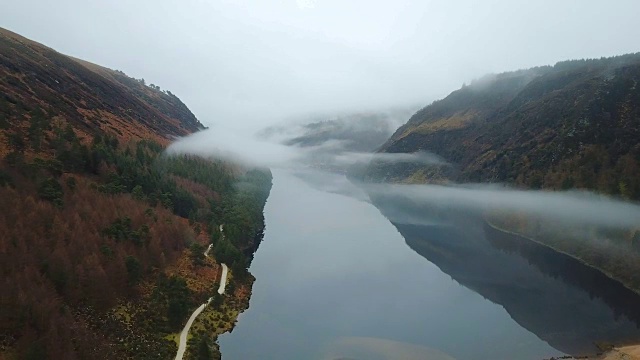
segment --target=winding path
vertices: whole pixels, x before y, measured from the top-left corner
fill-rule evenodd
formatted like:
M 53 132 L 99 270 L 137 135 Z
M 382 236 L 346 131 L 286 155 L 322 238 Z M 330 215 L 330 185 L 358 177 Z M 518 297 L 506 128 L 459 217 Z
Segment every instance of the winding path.
M 222 274 L 219 287 L 218 290 L 218 294 L 222 295 L 224 293 L 226 286 L 228 272 L 228 268 L 226 264 L 223 263 L 222 266 Z M 211 298 L 208 300 L 211 301 Z
M 178 351 L 176 355 L 175 360 L 182 360 L 186 349 L 187 339 L 190 328 L 197 317 L 210 303 L 214 297 L 210 297 L 207 302 L 202 304 L 193 312 L 185 326 L 180 334 Z M 222 268 L 222 273 L 220 283 L 218 290 L 218 294 L 222 295 L 225 291 L 228 273 L 228 267 L 225 263 L 221 264 Z M 205 257 L 209 257 L 209 253 L 212 248 L 212 244 L 210 244 L 207 249 L 204 253 Z M 220 230 L 223 237 L 224 237 L 223 229 L 223 225 L 220 225 Z

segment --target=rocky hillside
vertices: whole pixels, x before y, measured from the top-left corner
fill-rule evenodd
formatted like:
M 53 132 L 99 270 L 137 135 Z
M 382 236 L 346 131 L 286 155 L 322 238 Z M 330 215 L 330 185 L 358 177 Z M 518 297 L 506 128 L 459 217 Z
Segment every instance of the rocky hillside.
M 388 153 L 424 151 L 436 153 L 448 161 L 451 165 L 442 167 L 403 166 L 389 167 L 372 165 L 368 178 L 380 181 L 447 182 L 504 182 L 523 187 L 556 189 L 583 188 L 634 199 L 640 199 L 640 182 L 636 181 L 640 173 L 640 85 L 640 53 L 609 58 L 560 62 L 554 65 L 484 77 L 417 112 L 379 150 Z
M 247 307 L 253 278 L 247 269 L 262 236 L 264 221 L 262 212 L 272 181 L 268 171 L 242 168 L 236 165 L 192 156 L 166 156 L 163 151 L 172 139 L 205 128 L 174 94 L 117 72 L 70 57 L 0 28 L 0 210 L 0 359 L 174 359 L 177 347 L 176 338 L 193 310 L 215 293 L 216 300 L 191 337 L 185 358 L 215 358 L 217 335 L 232 328 L 238 313 Z M 229 266 L 232 278 L 225 296 L 216 296 L 222 262 Z M 205 258 L 204 251 L 211 244 L 212 256 Z M 225 224 L 225 237 L 218 229 Z

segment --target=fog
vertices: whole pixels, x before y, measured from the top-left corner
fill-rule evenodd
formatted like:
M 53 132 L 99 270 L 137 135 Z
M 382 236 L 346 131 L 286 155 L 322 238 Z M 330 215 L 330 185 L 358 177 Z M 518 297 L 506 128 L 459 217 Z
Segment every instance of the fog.
M 138 0 L 134 1 L 118 0 L 3 1 L 0 25 L 65 53 L 115 69 L 170 90 L 181 98 L 204 124 L 256 129 L 288 117 L 317 112 L 378 110 L 397 105 L 422 106 L 485 74 L 554 63 L 566 59 L 608 56 L 637 51 L 637 16 L 640 12 L 640 3 L 634 0 L 609 2 L 590 0 L 542 1 L 447 1 L 403 0 L 391 1 L 287 0 L 261 1 L 239 0 Z
M 168 151 L 211 155 L 252 165 L 284 168 L 300 173 L 315 168 L 344 167 L 376 160 L 385 162 L 408 161 L 445 167 L 449 165 L 435 154 L 373 154 L 348 150 L 342 138 L 308 147 L 286 145 L 281 141 L 255 137 L 250 134 L 283 121 L 312 115 L 384 111 L 390 108 L 418 108 L 485 74 L 549 64 L 568 59 L 617 55 L 637 51 L 639 2 L 633 0 L 610 2 L 577 0 L 559 1 L 416 1 L 408 0 L 388 1 L 288 0 L 266 1 L 232 0 L 205 1 L 140 0 L 136 1 L 64 0 L 54 1 L 26 0 L 8 2 L 2 6 L 1 25 L 64 53 L 122 71 L 175 92 L 211 130 L 178 141 Z M 638 206 L 581 194 L 529 192 L 480 188 L 440 187 L 430 185 L 413 187 L 404 186 L 368 187 L 369 192 L 381 191 L 415 200 L 463 204 L 467 207 L 517 209 L 626 226 L 638 220 Z M 321 177 L 332 191 L 348 194 L 353 190 L 346 182 L 329 180 L 330 172 Z M 393 120 L 394 127 L 403 121 Z
M 167 149 L 167 154 L 194 154 L 207 157 L 213 157 L 223 160 L 240 162 L 244 165 L 260 167 L 266 167 L 289 168 L 299 162 L 305 154 L 295 148 L 247 134 L 224 126 L 220 126 L 215 128 L 199 132 L 178 140 Z
M 576 190 L 559 192 L 522 190 L 514 189 L 502 184 L 455 184 L 443 185 L 427 184 L 421 185 L 368 183 L 347 178 L 343 173 L 356 166 L 365 166 L 372 161 L 391 163 L 411 163 L 423 166 L 453 166 L 437 155 L 424 152 L 408 153 L 372 153 L 346 151 L 342 142 L 329 139 L 321 144 L 307 147 L 283 145 L 287 138 L 280 138 L 276 141 L 248 135 L 232 129 L 220 128 L 202 132 L 180 140 L 171 145 L 168 150 L 169 154 L 187 153 L 240 162 L 246 165 L 288 170 L 316 189 L 343 195 L 367 202 L 373 197 L 384 200 L 387 206 L 385 214 L 394 222 L 418 224 L 432 224 L 433 218 L 426 219 L 420 215 L 419 209 L 422 205 L 487 214 L 496 211 L 525 214 L 538 218 L 559 221 L 576 226 L 587 224 L 605 228 L 634 229 L 640 222 L 640 205 L 589 192 Z M 389 205 L 394 203 L 402 204 L 396 208 Z M 295 137 L 299 134 L 288 134 Z
M 465 186 L 419 185 L 381 185 L 363 184 L 369 194 L 402 200 L 416 204 L 428 204 L 432 206 L 445 206 L 450 209 L 458 209 L 475 210 L 487 214 L 492 211 L 500 211 L 510 213 L 520 213 L 534 216 L 541 219 L 560 221 L 570 224 L 578 225 L 582 224 L 608 228 L 633 229 L 640 223 L 640 206 L 589 192 L 575 191 L 554 192 L 548 191 L 525 191 L 478 184 Z M 407 222 L 410 215 L 398 213 L 393 221 Z M 413 218 L 409 223 L 420 224 L 420 219 Z
M 312 146 L 284 145 L 287 141 L 303 134 L 302 130 L 298 132 L 288 132 L 287 136 L 266 137 L 253 134 L 247 134 L 236 129 L 221 126 L 202 131 L 177 140 L 167 150 L 167 154 L 192 154 L 240 163 L 247 166 L 297 170 L 322 164 L 336 168 L 345 168 L 350 166 L 359 165 L 363 166 L 372 161 L 379 161 L 385 163 L 409 163 L 444 166 L 448 164 L 445 160 L 434 154 L 422 151 L 413 153 L 385 153 L 357 152 L 348 150 L 347 141 L 330 139 Z
M 392 222 L 419 225 L 433 225 L 438 219 L 423 216 L 422 209 L 426 206 L 432 209 L 445 209 L 449 211 L 470 212 L 487 215 L 497 211 L 510 214 L 519 214 L 531 216 L 537 219 L 549 220 L 575 226 L 575 235 L 581 230 L 580 225 L 586 225 L 612 229 L 635 229 L 640 223 L 640 205 L 585 191 L 544 191 L 520 190 L 497 184 L 453 184 L 449 185 L 421 184 L 373 184 L 350 180 L 338 174 L 312 169 L 299 169 L 295 174 L 316 189 L 355 198 L 362 201 L 371 202 L 370 198 L 376 198 L 378 203 L 384 204 L 385 214 Z

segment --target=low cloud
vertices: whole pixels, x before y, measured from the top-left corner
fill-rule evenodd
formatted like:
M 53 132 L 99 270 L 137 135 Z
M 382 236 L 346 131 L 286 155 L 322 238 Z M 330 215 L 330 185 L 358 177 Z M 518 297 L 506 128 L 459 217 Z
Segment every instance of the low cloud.
M 335 157 L 335 161 L 340 164 L 354 165 L 357 164 L 366 164 L 372 161 L 386 163 L 412 163 L 424 165 L 444 166 L 449 164 L 446 160 L 435 154 L 422 151 L 412 153 L 367 153 L 345 152 L 340 154 Z
M 607 228 L 631 229 L 640 225 L 640 205 L 602 195 L 580 191 L 559 192 L 518 190 L 499 185 L 478 184 L 472 185 L 416 185 L 353 183 L 340 173 L 351 166 L 366 164 L 371 161 L 404 163 L 408 162 L 436 166 L 451 166 L 445 160 L 435 154 L 420 152 L 412 154 L 400 153 L 365 153 L 346 151 L 343 140 L 328 140 L 319 145 L 307 147 L 289 146 L 257 136 L 250 136 L 227 129 L 216 127 L 179 140 L 169 147 L 168 154 L 189 153 L 231 161 L 237 161 L 247 165 L 289 170 L 315 188 L 325 191 L 353 197 L 362 201 L 369 201 L 370 196 L 385 199 L 392 221 L 418 223 L 426 220 L 420 217 L 420 207 L 424 205 L 485 213 L 493 211 L 501 211 L 522 213 L 537 217 L 575 224 L 587 224 Z M 393 202 L 402 202 L 402 206 L 393 209 Z
M 167 154 L 192 154 L 229 161 L 233 161 L 250 166 L 260 166 L 286 168 L 297 162 L 302 154 L 293 147 L 262 139 L 256 136 L 248 136 L 238 130 L 217 126 L 180 139 L 173 143 L 167 150 Z
M 417 205 L 426 204 L 433 206 L 443 206 L 448 208 L 483 212 L 498 211 L 516 212 L 528 214 L 541 218 L 578 224 L 586 224 L 612 228 L 632 228 L 640 225 L 640 208 L 637 204 L 618 200 L 602 195 L 579 191 L 558 192 L 546 191 L 533 191 L 515 190 L 503 187 L 478 185 L 466 186 L 417 185 L 360 184 L 371 196 L 380 196 L 389 199 L 394 199 Z
M 266 137 L 263 131 L 253 135 L 244 133 L 233 129 L 222 127 L 214 127 L 181 139 L 173 143 L 167 150 L 167 154 L 178 154 L 182 153 L 193 154 L 225 160 L 239 162 L 246 165 L 290 169 L 298 169 L 321 165 L 325 168 L 343 169 L 355 165 L 365 165 L 372 161 L 377 161 L 387 163 L 413 163 L 423 165 L 447 165 L 447 161 L 436 155 L 428 152 L 404 153 L 377 153 L 350 151 L 350 140 L 328 138 L 312 146 L 303 146 L 299 144 L 286 145 L 286 140 L 292 137 L 273 134 Z

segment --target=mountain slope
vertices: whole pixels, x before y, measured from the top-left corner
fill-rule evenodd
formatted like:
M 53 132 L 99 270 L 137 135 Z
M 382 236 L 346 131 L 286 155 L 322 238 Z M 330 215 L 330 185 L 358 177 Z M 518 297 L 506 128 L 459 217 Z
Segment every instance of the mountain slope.
M 285 145 L 303 147 L 319 147 L 328 142 L 333 142 L 340 145 L 345 150 L 357 152 L 372 152 L 381 146 L 389 137 L 399 122 L 411 114 L 410 110 L 402 108 L 397 108 L 385 111 L 356 113 L 333 116 L 315 116 L 284 125 L 268 127 L 260 132 L 260 136 L 264 138 L 279 140 Z
M 202 125 L 182 102 L 170 92 L 165 93 L 147 86 L 121 73 L 63 55 L 49 48 L 24 38 L 7 30 L 0 28 L 0 107 L 0 127 L 6 128 L 11 124 L 38 116 L 61 117 L 73 125 L 82 135 L 94 135 L 105 131 L 114 132 L 120 140 L 150 138 L 166 144 L 169 139 L 203 129 Z
M 214 357 L 216 335 L 230 330 L 238 313 L 247 307 L 253 276 L 247 271 L 253 253 L 262 239 L 264 220 L 262 212 L 271 184 L 270 172 L 192 156 L 165 156 L 164 149 L 174 137 L 186 135 L 204 127 L 177 97 L 115 71 L 69 57 L 5 30 L 0 31 L 0 224 L 0 359 L 173 359 L 177 348 L 175 340 L 192 310 L 216 292 L 222 261 L 229 266 L 232 275 L 226 296 L 215 299 L 191 344 Z M 203 252 L 210 243 L 215 259 L 204 257 Z M 194 346 L 189 347 L 185 359 L 195 358 Z M 225 237 L 221 237 L 219 224 L 225 224 Z
M 384 144 L 379 151 L 391 153 L 423 151 L 433 152 L 446 160 L 447 165 L 391 164 L 370 163 L 365 176 L 368 180 L 416 183 L 505 183 L 519 188 L 557 190 L 580 189 L 611 195 L 620 199 L 640 201 L 640 69 L 640 53 L 608 58 L 561 62 L 552 67 L 543 67 L 486 77 L 460 89 L 419 111 Z M 483 215 L 493 226 L 517 233 L 575 258 L 640 293 L 640 231 L 637 227 L 615 228 L 606 224 L 575 224 L 522 211 L 499 211 Z
M 640 198 L 640 182 L 635 181 L 640 173 L 640 143 L 640 87 L 636 85 L 640 79 L 640 53 L 610 58 L 561 62 L 552 67 L 543 67 L 486 77 L 454 92 L 419 111 L 382 146 L 381 152 L 414 152 L 419 150 L 435 152 L 453 165 L 436 173 L 440 181 L 475 182 L 505 182 L 528 188 L 547 188 L 551 189 L 584 188 L 635 199 Z M 408 168 L 383 169 L 372 166 L 369 177 L 380 180 L 402 181 L 419 171 L 434 173 L 434 169 Z

